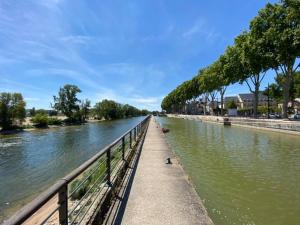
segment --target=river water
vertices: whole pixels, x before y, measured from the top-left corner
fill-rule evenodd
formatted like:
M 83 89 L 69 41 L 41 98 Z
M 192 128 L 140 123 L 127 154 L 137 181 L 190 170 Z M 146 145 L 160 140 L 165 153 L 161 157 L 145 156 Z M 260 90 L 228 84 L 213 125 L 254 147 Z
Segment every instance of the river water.
M 0 223 L 23 205 L 31 200 L 42 191 L 60 178 L 64 176 L 90 158 L 103 147 L 109 144 L 128 130 L 139 123 L 145 117 L 137 117 L 135 118 L 112 121 L 89 123 L 84 125 L 63 127 L 41 130 L 23 132 L 16 135 L 0 135 Z
M 164 127 L 169 128 L 171 132 L 166 135 L 168 141 L 181 161 L 185 170 L 190 177 L 210 216 L 216 225 L 249 225 L 300 225 L 300 137 L 291 135 L 237 127 L 227 127 L 217 124 L 171 118 L 156 118 Z

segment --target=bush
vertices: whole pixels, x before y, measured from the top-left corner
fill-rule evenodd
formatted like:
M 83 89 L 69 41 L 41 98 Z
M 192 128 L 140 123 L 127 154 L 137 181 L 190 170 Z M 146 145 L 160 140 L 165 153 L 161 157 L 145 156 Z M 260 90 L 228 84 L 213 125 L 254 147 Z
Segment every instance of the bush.
M 236 102 L 235 104 L 234 100 L 232 100 L 228 102 L 227 103 L 226 105 L 228 109 L 236 109 L 237 107 Z
M 48 115 L 47 110 L 41 109 L 37 109 L 39 110 L 35 110 L 35 115 L 38 114 Z
M 32 121 L 35 127 L 47 127 L 48 125 L 48 116 L 45 114 L 39 113 L 35 115 L 32 119 Z
M 50 117 L 49 119 L 48 117 L 48 125 L 61 125 L 62 124 L 62 120 L 59 119 L 54 117 Z
M 261 114 L 267 114 L 268 112 L 268 107 L 266 106 L 258 106 L 258 113 Z M 271 112 L 271 109 L 270 110 Z
M 238 109 L 238 115 L 241 116 L 250 116 L 252 113 L 252 109 L 244 108 L 246 109 Z

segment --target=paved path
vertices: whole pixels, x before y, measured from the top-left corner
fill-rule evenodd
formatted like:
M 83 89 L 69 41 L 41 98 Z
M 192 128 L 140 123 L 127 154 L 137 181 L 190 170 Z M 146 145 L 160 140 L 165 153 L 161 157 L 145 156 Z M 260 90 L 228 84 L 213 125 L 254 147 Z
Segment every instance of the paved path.
M 208 216 L 206 211 L 193 187 L 188 183 L 187 178 L 182 168 L 178 163 L 166 142 L 164 135 L 161 130 L 155 122 L 153 117 L 151 120 L 135 175 L 124 215 L 122 220 L 122 224 L 127 225 L 143 225 L 148 224 L 159 225 L 157 224 L 166 225 L 170 224 L 175 225 L 187 225 L 200 224 L 211 225 L 213 224 Z M 172 164 L 166 164 L 166 160 L 169 156 L 172 160 Z

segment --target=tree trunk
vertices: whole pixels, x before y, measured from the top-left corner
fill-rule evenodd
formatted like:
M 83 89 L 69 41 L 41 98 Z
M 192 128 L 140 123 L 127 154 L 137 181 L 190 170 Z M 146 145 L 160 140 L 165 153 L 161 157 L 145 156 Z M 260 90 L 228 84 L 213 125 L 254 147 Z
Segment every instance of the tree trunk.
M 259 91 L 259 86 L 260 86 L 259 82 L 255 84 L 254 98 L 253 107 L 253 117 L 256 118 L 257 118 L 258 104 L 258 99 L 259 101 L 258 97 Z
M 286 76 L 284 80 L 283 91 L 283 118 L 288 118 L 288 105 L 290 98 L 290 90 L 290 86 L 292 74 L 292 67 L 288 65 L 287 72 Z
M 224 114 L 223 99 L 224 101 L 224 92 L 223 89 L 220 93 L 221 101 L 221 116 L 225 115 Z
M 202 106 L 203 104 L 203 114 L 206 115 L 206 95 L 204 95 L 203 102 Z

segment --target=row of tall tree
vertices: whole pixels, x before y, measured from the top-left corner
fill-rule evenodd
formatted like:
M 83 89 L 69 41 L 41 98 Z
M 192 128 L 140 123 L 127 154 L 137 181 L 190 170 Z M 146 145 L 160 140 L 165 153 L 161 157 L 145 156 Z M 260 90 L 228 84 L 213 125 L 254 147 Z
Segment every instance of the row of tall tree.
M 112 100 L 108 100 L 106 99 L 102 101 L 97 103 L 96 104 L 92 113 L 96 118 L 101 119 L 111 120 L 116 119 L 133 117 L 137 116 L 146 115 L 150 113 L 149 111 L 145 110 L 140 110 L 128 104 L 123 105 Z
M 283 117 L 287 118 L 288 104 L 292 96 L 290 94 L 291 86 L 295 85 L 294 80 L 300 65 L 299 61 L 300 53 L 300 0 L 283 0 L 275 4 L 268 3 L 250 23 L 249 30 L 243 32 L 236 37 L 232 46 L 228 46 L 224 53 L 215 62 L 203 69 L 199 70 L 198 74 L 192 79 L 181 84 L 164 98 L 161 105 L 162 109 L 169 111 L 175 111 L 180 108 L 189 101 L 194 100 L 203 94 L 204 100 L 208 99 L 213 102 L 219 92 L 221 100 L 221 111 L 223 115 L 223 102 L 224 96 L 227 86 L 238 82 L 247 84 L 251 93 L 254 95 L 253 108 L 254 117 L 257 117 L 258 99 L 261 81 L 265 78 L 267 71 L 272 70 L 276 72 L 277 77 L 281 79 L 283 110 Z

